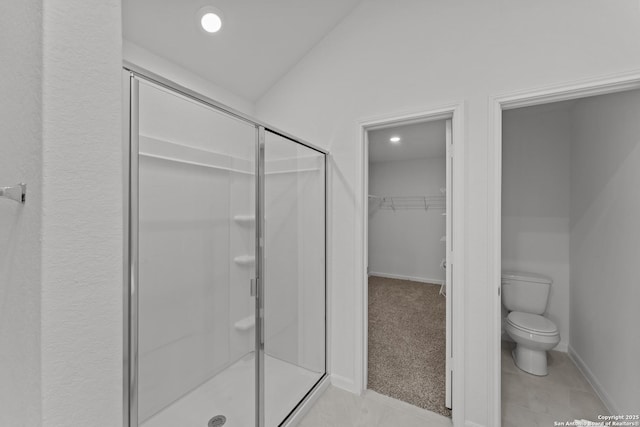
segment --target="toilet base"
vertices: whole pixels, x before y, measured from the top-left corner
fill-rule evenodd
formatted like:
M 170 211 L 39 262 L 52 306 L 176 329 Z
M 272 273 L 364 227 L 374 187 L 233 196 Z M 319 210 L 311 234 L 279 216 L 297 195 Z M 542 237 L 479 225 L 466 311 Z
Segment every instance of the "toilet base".
M 519 344 L 518 343 L 512 352 L 512 356 L 515 363 L 518 368 L 528 373 L 538 376 L 545 376 L 548 374 L 547 367 L 547 355 L 545 350 L 534 350 L 526 348 Z

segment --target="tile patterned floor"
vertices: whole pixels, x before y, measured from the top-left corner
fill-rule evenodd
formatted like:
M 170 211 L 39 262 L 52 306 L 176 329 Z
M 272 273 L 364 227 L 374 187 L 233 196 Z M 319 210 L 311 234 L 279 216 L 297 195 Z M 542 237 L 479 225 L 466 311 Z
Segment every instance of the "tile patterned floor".
M 377 393 L 368 389 L 363 395 L 358 396 L 334 387 L 330 386 L 301 421 L 299 427 L 423 427 L 452 427 L 451 419 L 422 409 Z
M 548 353 L 548 365 L 549 375 L 542 377 L 535 376 L 524 372 L 517 368 L 511 355 L 513 344 L 504 342 L 502 349 L 502 427 L 549 427 L 554 425 L 554 421 L 565 421 L 579 419 L 584 419 L 596 421 L 599 414 L 607 415 L 609 413 L 590 385 L 566 353 L 552 351 Z

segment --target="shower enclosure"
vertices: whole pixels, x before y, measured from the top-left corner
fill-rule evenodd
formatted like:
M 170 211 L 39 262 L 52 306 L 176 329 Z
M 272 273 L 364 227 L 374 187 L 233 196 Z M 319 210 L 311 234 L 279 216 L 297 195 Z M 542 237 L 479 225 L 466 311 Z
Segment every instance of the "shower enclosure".
M 286 425 L 303 402 L 326 378 L 326 152 L 266 126 L 149 72 L 127 65 L 123 79 L 129 95 L 129 150 L 128 251 L 125 326 L 126 425 L 133 427 L 188 427 L 192 426 L 271 427 Z

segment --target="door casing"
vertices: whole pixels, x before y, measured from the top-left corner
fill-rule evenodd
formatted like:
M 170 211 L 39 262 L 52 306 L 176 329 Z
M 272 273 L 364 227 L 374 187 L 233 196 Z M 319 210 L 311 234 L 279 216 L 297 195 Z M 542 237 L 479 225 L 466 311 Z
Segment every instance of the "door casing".
M 359 122 L 358 131 L 360 142 L 359 189 L 358 206 L 356 242 L 355 246 L 360 252 L 357 256 L 360 264 L 358 270 L 359 284 L 356 294 L 356 331 L 358 339 L 356 361 L 356 392 L 363 393 L 367 388 L 368 358 L 368 274 L 367 270 L 368 258 L 368 144 L 367 133 L 371 130 L 414 123 L 447 119 L 451 119 L 452 143 L 447 151 L 451 156 L 452 172 L 450 186 L 446 191 L 453 196 L 448 198 L 454 206 L 452 214 L 448 219 L 451 228 L 446 231 L 455 230 L 453 240 L 447 244 L 447 272 L 453 271 L 451 283 L 447 283 L 447 309 L 451 322 L 447 337 L 447 353 L 450 357 L 446 364 L 450 367 L 450 379 L 449 390 L 451 398 L 453 425 L 464 425 L 464 265 L 464 180 L 464 102 L 435 108 L 426 108 L 418 112 L 400 113 L 366 119 Z M 449 176 L 449 163 L 446 172 Z M 455 250 L 449 252 L 450 246 Z
M 487 226 L 489 239 L 488 245 L 489 261 L 488 293 L 491 297 L 488 324 L 490 329 L 489 355 L 489 377 L 487 394 L 489 398 L 489 416 L 488 425 L 501 427 L 501 262 L 502 190 L 502 115 L 505 110 L 608 94 L 618 92 L 640 89 L 640 71 L 571 82 L 497 96 L 491 99 L 489 131 L 488 222 Z

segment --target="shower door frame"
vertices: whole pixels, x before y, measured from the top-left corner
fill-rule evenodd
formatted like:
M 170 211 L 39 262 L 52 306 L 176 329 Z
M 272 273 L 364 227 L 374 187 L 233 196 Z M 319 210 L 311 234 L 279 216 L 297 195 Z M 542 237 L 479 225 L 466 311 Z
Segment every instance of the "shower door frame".
M 255 324 L 255 376 L 256 380 L 255 395 L 255 427 L 265 427 L 264 352 L 264 278 L 264 189 L 265 135 L 267 131 L 322 154 L 324 162 L 324 345 L 324 371 L 321 376 L 278 426 L 287 426 L 309 409 L 309 405 L 328 384 L 329 373 L 328 310 L 329 208 L 329 151 L 282 131 L 132 63 L 123 61 L 122 81 L 124 90 L 123 103 L 124 124 L 123 128 L 124 162 L 124 279 L 123 320 L 123 426 L 128 427 L 138 427 L 138 365 L 139 361 L 138 344 L 138 283 L 139 264 L 138 260 L 139 178 L 138 156 L 139 148 L 139 81 L 143 80 L 197 102 L 203 105 L 255 126 L 256 132 L 255 183 L 256 187 L 255 196 L 256 232 L 255 238 L 256 262 L 255 275 L 256 287 Z

